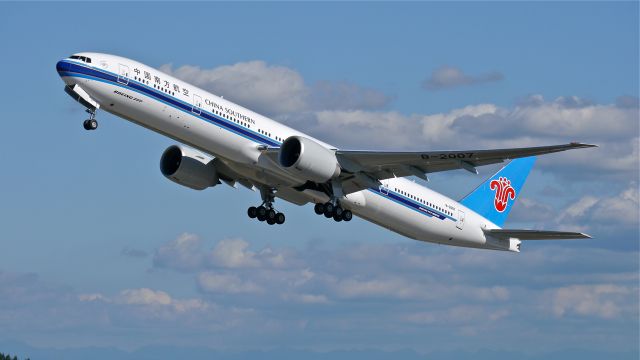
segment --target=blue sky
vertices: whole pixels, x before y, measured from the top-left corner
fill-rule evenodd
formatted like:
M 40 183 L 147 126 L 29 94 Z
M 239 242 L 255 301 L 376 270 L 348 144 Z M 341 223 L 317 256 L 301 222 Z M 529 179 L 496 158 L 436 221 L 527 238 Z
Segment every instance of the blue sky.
M 0 5 L 4 77 L 0 93 L 5 103 L 0 150 L 4 170 L 1 185 L 0 345 L 24 343 L 42 349 L 97 346 L 130 350 L 153 345 L 185 346 L 240 351 L 278 348 L 311 351 L 366 349 L 374 351 L 408 349 L 419 354 L 445 352 L 460 356 L 482 349 L 532 355 L 579 349 L 638 357 L 638 3 L 479 3 L 238 3 L 52 3 Z M 245 218 L 246 208 L 259 202 L 258 193 L 221 186 L 198 193 L 165 180 L 158 170 L 159 155 L 174 142 L 106 113 L 99 114 L 100 130 L 88 134 L 82 128 L 83 110 L 66 95 L 54 68 L 57 60 L 80 50 L 119 54 L 162 69 L 342 147 L 402 150 L 540 145 L 577 141 L 597 143 L 601 148 L 540 158 L 506 226 L 587 231 L 597 239 L 582 242 L 526 243 L 520 255 L 447 248 L 415 242 L 360 220 L 345 224 L 331 224 L 315 216 L 310 207 L 279 204 L 289 217 L 285 226 L 268 228 Z M 432 175 L 428 186 L 458 199 L 497 168 L 491 166 L 476 177 L 462 171 Z

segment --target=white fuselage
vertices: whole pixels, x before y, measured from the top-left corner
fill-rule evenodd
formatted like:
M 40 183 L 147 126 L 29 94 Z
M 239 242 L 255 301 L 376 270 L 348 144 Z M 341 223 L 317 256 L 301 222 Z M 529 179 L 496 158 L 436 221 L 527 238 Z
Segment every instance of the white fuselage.
M 79 85 L 102 109 L 219 158 L 237 173 L 253 181 L 282 190 L 282 195 L 275 195 L 288 200 L 294 198 L 296 204 L 327 201 L 326 195 L 313 191 L 292 191 L 290 187 L 300 185 L 300 180 L 264 155 L 261 150 L 267 147 L 278 147 L 287 138 L 295 135 L 309 138 L 330 149 L 334 147 L 300 132 L 144 64 L 122 57 L 96 53 L 77 54 L 91 59 L 91 63 L 77 59 L 64 59 L 58 63 L 57 70 L 67 86 Z M 402 235 L 418 240 L 457 246 L 517 251 L 507 242 L 498 244 L 484 235 L 483 228 L 498 228 L 493 223 L 454 200 L 405 178 L 393 178 L 381 181 L 383 185 L 347 195 L 339 201 L 356 215 Z

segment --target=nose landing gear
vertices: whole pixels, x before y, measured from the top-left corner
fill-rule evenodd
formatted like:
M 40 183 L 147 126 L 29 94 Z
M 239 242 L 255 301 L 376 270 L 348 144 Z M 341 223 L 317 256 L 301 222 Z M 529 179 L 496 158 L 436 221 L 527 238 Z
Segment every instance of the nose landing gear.
M 95 118 L 96 114 L 96 111 L 87 109 L 87 113 L 89 113 L 89 119 L 88 119 L 83 122 L 83 126 L 85 130 L 96 130 L 98 127 L 98 122 Z

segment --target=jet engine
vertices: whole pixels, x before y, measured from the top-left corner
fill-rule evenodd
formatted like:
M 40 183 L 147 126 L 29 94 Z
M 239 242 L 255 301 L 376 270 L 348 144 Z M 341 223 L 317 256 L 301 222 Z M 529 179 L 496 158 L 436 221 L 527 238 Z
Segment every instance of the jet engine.
M 328 149 L 316 142 L 307 138 L 299 136 L 291 136 L 285 140 L 281 146 L 278 157 L 280 165 L 302 179 L 322 183 L 339 176 L 341 169 L 334 151 Z
M 174 145 L 166 149 L 162 155 L 160 162 L 160 169 L 163 175 L 174 182 L 192 189 L 199 190 L 214 186 L 219 183 L 219 175 L 214 164 L 213 158 L 190 148 Z

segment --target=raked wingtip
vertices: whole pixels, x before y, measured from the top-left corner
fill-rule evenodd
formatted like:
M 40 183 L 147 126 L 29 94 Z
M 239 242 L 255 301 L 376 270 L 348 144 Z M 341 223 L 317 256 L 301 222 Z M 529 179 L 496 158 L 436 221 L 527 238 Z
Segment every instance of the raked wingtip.
M 599 146 L 595 144 L 590 144 L 577 142 L 574 142 L 570 143 L 571 146 L 577 148 L 586 148 L 599 147 Z

